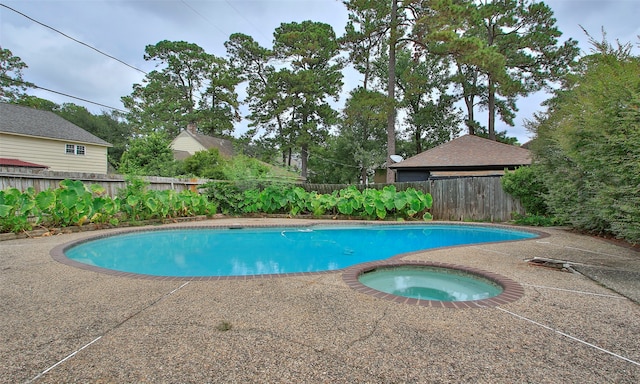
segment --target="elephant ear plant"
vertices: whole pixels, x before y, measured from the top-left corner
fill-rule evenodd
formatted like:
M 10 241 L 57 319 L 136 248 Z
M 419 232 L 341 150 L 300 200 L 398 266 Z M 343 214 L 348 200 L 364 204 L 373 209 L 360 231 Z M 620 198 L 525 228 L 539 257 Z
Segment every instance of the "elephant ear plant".
M 300 215 L 309 214 L 314 216 L 331 215 L 342 215 L 350 217 L 370 219 L 382 219 L 394 218 L 399 220 L 408 219 L 432 220 L 431 214 L 427 211 L 431 208 L 433 201 L 431 195 L 412 188 L 402 191 L 397 191 L 394 185 L 385 186 L 382 190 L 372 189 L 366 189 L 361 192 L 356 186 L 350 186 L 346 188 L 323 194 L 315 191 L 308 192 L 299 186 L 287 185 L 272 185 L 261 188 L 255 185 L 242 191 L 236 184 L 228 182 L 215 182 L 206 185 L 205 193 L 220 207 L 222 213 L 231 214 L 265 213 L 270 214 L 276 213 L 294 215 Z
M 60 189 L 57 190 L 60 203 L 56 207 L 54 215 L 57 215 L 58 221 L 62 226 L 78 225 L 82 225 L 90 220 L 94 213 L 93 198 L 92 192 L 80 181 L 76 180 L 64 180 L 60 182 Z
M 398 220 L 413 219 L 431 220 L 431 215 L 428 211 L 432 205 L 432 195 L 411 188 L 399 192 L 394 185 L 385 186 L 382 190 L 372 189 L 358 190 L 354 185 L 325 195 L 315 191 L 309 192 L 298 186 L 277 184 L 265 186 L 254 184 L 241 188 L 233 183 L 211 183 L 205 190 L 205 194 L 188 191 L 176 192 L 172 190 L 159 191 L 146 189 L 147 184 L 142 180 L 130 179 L 115 199 L 107 196 L 104 188 L 96 184 L 88 186 L 77 180 L 63 180 L 57 189 L 36 192 L 32 187 L 23 192 L 13 188 L 0 191 L 0 232 L 17 232 L 31 229 L 35 226 L 53 227 L 79 226 L 89 223 L 117 225 L 122 222 L 135 223 L 144 220 L 160 220 L 200 215 L 211 215 L 219 211 L 228 214 L 276 213 L 294 215 L 343 215 L 348 217 L 381 220 L 393 218 Z
M 63 180 L 56 189 L 49 189 L 36 193 L 32 187 L 23 192 L 15 188 L 11 188 L 0 191 L 0 232 L 18 232 L 31 229 L 35 226 L 46 227 L 56 227 L 79 226 L 89 223 L 117 225 L 123 221 L 136 222 L 140 220 L 159 219 L 201 215 L 210 215 L 216 212 L 217 206 L 203 195 L 190 191 L 176 192 L 172 190 L 161 191 L 147 190 L 144 181 L 134 181 L 129 183 L 127 188 L 121 190 L 120 196 L 113 198 L 107 195 L 105 188 L 98 184 L 86 185 L 76 180 Z
M 0 232 L 17 232 L 26 229 L 31 229 L 32 226 L 29 219 L 35 207 L 35 202 L 33 198 L 35 192 L 32 187 L 23 193 L 15 188 L 11 188 L 0 191 Z

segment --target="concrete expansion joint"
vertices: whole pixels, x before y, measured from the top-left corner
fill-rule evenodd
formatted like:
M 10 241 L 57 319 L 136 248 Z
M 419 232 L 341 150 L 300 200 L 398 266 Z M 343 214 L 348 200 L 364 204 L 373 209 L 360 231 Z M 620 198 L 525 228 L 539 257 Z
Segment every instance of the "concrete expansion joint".
M 129 316 L 112 327 L 103 332 L 103 333 L 91 341 L 54 364 L 41 372 L 30 380 L 27 382 L 30 383 L 34 382 L 50 371 L 76 355 L 78 353 L 87 348 L 108 334 L 117 329 L 138 315 L 160 302 L 164 299 L 186 286 L 190 282 L 186 282 L 173 290 L 163 295 L 149 304 Z
M 547 325 L 543 324 L 539 322 L 521 315 L 500 307 L 495 307 L 495 309 L 499 310 L 521 320 L 528 322 L 551 332 L 561 335 L 570 340 L 584 345 L 591 348 L 609 355 L 613 357 L 627 362 L 628 363 L 638 366 L 640 366 L 640 362 L 631 359 L 616 353 L 593 344 Z

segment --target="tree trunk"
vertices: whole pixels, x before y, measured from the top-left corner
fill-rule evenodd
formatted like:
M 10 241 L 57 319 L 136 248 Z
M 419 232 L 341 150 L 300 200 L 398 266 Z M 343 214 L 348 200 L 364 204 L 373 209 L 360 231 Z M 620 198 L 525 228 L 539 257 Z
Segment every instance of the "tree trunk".
M 388 87 L 388 100 L 389 104 L 388 108 L 387 125 L 387 169 L 386 182 L 391 183 L 395 182 L 395 172 L 388 167 L 392 164 L 391 155 L 395 155 L 395 80 L 397 27 L 397 0 L 392 0 L 391 15 L 391 26 L 389 46 L 389 62 L 388 68 L 389 72 Z
M 488 73 L 488 138 L 494 141 L 496 140 L 495 133 L 495 84 L 492 77 L 492 73 Z M 491 20 L 487 26 L 487 42 L 489 46 L 494 46 L 494 39 L 496 35 L 496 26 Z
M 365 71 L 363 83 L 363 89 L 366 90 L 368 89 L 369 75 L 370 70 L 369 57 L 367 57 L 365 67 Z
M 489 77 L 488 84 L 488 135 L 489 139 L 494 141 L 496 140 L 495 129 L 495 113 L 496 115 L 495 106 L 495 85 L 490 75 Z
M 473 84 L 465 81 L 462 82 L 463 93 L 463 97 L 467 111 L 467 118 L 465 121 L 468 131 L 468 135 L 475 135 L 475 129 L 476 125 L 474 115 L 474 102 L 475 96 L 473 90 L 477 84 L 477 72 L 473 72 Z M 458 63 L 456 63 L 458 72 L 458 75 L 462 78 L 466 78 L 466 74 L 463 70 L 462 66 Z
M 301 174 L 302 178 L 306 180 L 307 176 L 307 170 L 308 150 L 308 145 L 304 143 L 301 147 Z
M 361 169 L 361 174 L 360 178 L 361 180 L 361 184 L 367 184 L 367 168 L 363 166 Z
M 465 122 L 467 126 L 469 135 L 475 135 L 475 122 L 474 117 L 473 100 L 473 96 L 469 95 L 465 95 L 464 99 L 466 107 L 467 107 L 467 118 Z

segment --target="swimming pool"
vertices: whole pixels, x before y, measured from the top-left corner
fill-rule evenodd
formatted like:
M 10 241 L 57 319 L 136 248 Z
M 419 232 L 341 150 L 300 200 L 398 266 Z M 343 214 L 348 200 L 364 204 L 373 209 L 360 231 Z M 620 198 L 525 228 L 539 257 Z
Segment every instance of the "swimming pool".
M 113 271 L 152 276 L 182 277 L 243 276 L 319 272 L 342 269 L 361 263 L 387 259 L 396 255 L 439 247 L 529 239 L 538 236 L 534 233 L 504 228 L 473 225 L 445 225 L 423 224 L 384 225 L 370 224 L 366 225 L 288 227 L 208 228 L 162 229 L 138 231 L 96 238 L 64 246 L 56 260 L 68 259 L 76 265 L 104 271 Z

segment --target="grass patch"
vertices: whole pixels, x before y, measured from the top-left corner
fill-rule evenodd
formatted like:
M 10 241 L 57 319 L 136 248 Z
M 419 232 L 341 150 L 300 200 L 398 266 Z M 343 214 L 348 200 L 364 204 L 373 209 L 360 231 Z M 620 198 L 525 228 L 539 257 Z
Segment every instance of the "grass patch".
M 232 329 L 232 325 L 230 322 L 226 321 L 222 320 L 224 321 L 221 321 L 217 324 L 216 329 L 223 332 L 226 331 L 228 331 Z

